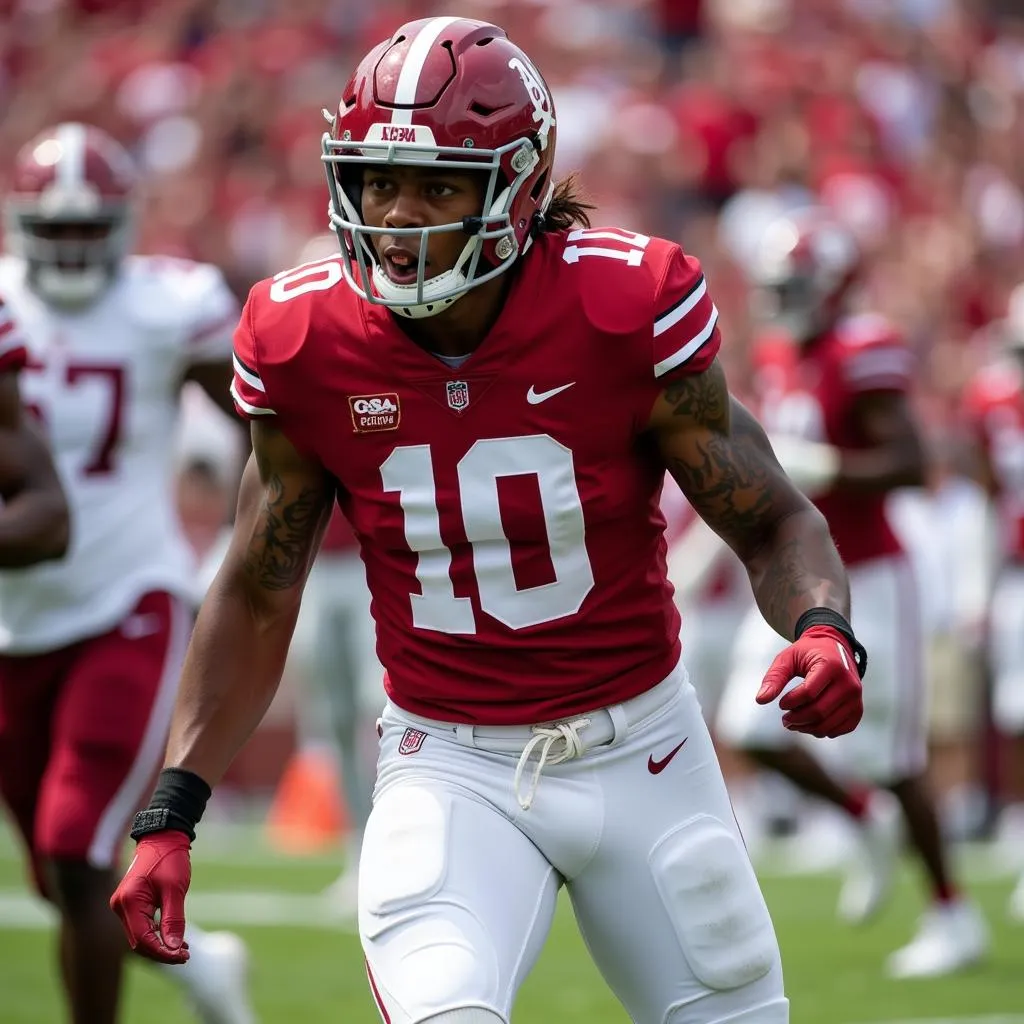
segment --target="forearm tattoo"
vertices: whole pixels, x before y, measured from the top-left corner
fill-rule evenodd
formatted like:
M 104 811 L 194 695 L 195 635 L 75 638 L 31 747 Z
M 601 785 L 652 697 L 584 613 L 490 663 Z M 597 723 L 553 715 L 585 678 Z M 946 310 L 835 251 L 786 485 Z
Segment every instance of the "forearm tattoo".
M 845 571 L 825 524 L 784 474 L 759 423 L 742 405 L 730 397 L 723 372 L 716 362 L 705 373 L 681 379 L 665 388 L 664 399 L 671 407 L 673 416 L 687 417 L 694 427 L 673 440 L 666 455 L 668 468 L 697 512 L 735 550 L 748 569 L 757 602 L 766 620 L 779 632 L 790 637 L 798 615 L 811 606 L 824 605 L 848 614 L 849 598 Z
M 286 495 L 283 481 L 275 474 L 270 477 L 266 485 L 263 500 L 245 558 L 245 573 L 267 590 L 285 590 L 297 584 L 304 576 L 307 570 L 310 553 L 314 544 L 323 507 L 323 496 L 318 488 L 305 487 L 295 496 Z
M 672 406 L 674 416 L 684 416 L 705 428 L 693 431 L 683 450 L 668 455 L 668 468 L 696 510 L 740 555 L 751 554 L 764 542 L 780 513 L 785 514 L 772 485 L 772 460 L 757 441 L 761 430 L 749 415 L 734 415 L 723 371 L 716 361 L 705 373 L 685 378 L 668 386 L 664 393 L 665 400 Z
M 829 607 L 850 618 L 850 599 L 846 573 L 838 553 L 826 529 L 813 529 L 805 520 L 799 523 L 786 520 L 780 526 L 780 538 L 772 547 L 754 589 L 755 598 L 765 620 L 782 635 L 791 639 L 797 618 L 810 607 Z M 785 536 L 788 527 L 792 527 L 791 535 Z

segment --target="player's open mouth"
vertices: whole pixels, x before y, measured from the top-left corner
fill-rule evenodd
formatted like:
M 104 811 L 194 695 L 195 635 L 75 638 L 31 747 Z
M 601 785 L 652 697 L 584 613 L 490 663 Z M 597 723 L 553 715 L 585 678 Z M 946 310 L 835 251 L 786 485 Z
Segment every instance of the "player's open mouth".
M 382 268 L 390 280 L 396 284 L 405 285 L 414 283 L 417 279 L 418 254 L 409 251 L 396 246 L 389 246 L 382 255 Z M 425 266 L 429 267 L 429 261 L 426 261 Z

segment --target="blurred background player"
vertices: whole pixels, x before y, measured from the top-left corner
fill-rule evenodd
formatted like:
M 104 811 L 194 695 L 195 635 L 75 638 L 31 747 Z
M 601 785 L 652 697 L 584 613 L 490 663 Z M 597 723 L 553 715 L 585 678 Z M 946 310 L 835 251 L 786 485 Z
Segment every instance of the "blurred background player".
M 1019 845 L 1024 835 L 1024 284 L 1012 293 L 1003 335 L 1004 347 L 998 358 L 978 371 L 968 391 L 966 406 L 977 440 L 979 474 L 992 500 L 987 563 L 992 567 L 989 626 L 993 719 L 998 731 L 1008 739 L 1001 830 Z M 1010 900 L 1010 914 L 1024 922 L 1024 873 Z
M 925 478 L 925 451 L 908 402 L 913 363 L 912 354 L 884 318 L 868 314 L 850 315 L 862 267 L 855 235 L 823 210 L 810 209 L 775 221 L 765 232 L 753 266 L 762 316 L 779 331 L 759 356 L 761 418 L 783 465 L 823 512 L 850 573 L 854 621 L 869 650 L 864 720 L 851 736 L 816 744 L 799 743 L 784 729 L 777 712 L 750 703 L 759 665 L 784 645 L 757 615 L 749 615 L 736 642 L 736 659 L 718 719 L 720 734 L 766 766 L 783 774 L 801 788 L 847 811 L 858 822 L 864 860 L 850 875 L 840 897 L 840 914 L 850 921 L 864 921 L 876 911 L 889 888 L 899 840 L 899 810 L 910 841 L 927 874 L 933 900 L 912 942 L 889 958 L 886 971 L 894 977 L 941 975 L 976 962 L 987 951 L 987 930 L 977 908 L 963 896 L 953 878 L 935 808 L 924 779 L 927 755 L 921 620 L 913 569 L 886 517 L 885 497 L 898 488 L 921 485 Z M 822 758 L 838 773 L 836 778 L 823 766 Z
M 125 942 L 108 906 L 130 817 L 146 799 L 162 754 L 183 656 L 191 630 L 190 560 L 174 514 L 172 441 L 183 380 L 193 378 L 223 406 L 228 400 L 230 338 L 239 308 L 216 268 L 179 259 L 131 256 L 135 169 L 128 153 L 105 132 L 69 121 L 42 133 L 19 151 L 4 208 L 5 255 L 0 261 L 0 289 L 25 329 L 28 346 L 24 391 L 54 452 L 71 508 L 71 545 L 64 560 L 0 576 L 0 787 L 27 847 L 36 887 L 60 913 L 60 961 L 70 1020 L 78 1024 L 110 1024 L 116 1019 Z M 251 1020 L 244 994 L 245 949 L 233 935 L 193 933 L 193 962 L 174 974 L 204 1021 L 237 1024 Z

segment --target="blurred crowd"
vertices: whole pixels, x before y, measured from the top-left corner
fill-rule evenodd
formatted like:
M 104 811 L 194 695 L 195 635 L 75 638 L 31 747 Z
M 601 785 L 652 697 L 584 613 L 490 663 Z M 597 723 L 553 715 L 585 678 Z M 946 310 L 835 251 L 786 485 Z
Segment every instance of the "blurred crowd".
M 853 226 L 872 257 L 870 303 L 902 325 L 922 356 L 922 401 L 935 424 L 945 422 L 989 326 L 1004 315 L 1009 291 L 1021 278 L 1024 233 L 1024 19 L 1010 2 L 959 0 L 466 0 L 457 4 L 418 0 L 164 0 L 4 0 L 0 35 L 0 191 L 13 151 L 34 132 L 59 118 L 96 122 L 131 147 L 145 168 L 147 183 L 140 241 L 143 251 L 170 251 L 217 263 L 242 296 L 256 279 L 299 261 L 309 240 L 326 229 L 326 195 L 319 153 L 323 107 L 332 107 L 358 56 L 409 17 L 454 11 L 499 22 L 534 56 L 553 89 L 559 114 L 560 172 L 579 171 L 603 221 L 677 238 L 701 257 L 714 284 L 729 347 L 741 374 L 750 333 L 743 265 L 767 218 L 813 197 L 832 206 Z
M 701 258 L 717 299 L 730 378 L 741 394 L 752 367 L 747 272 L 753 245 L 771 218 L 811 201 L 826 204 L 854 230 L 869 258 L 865 302 L 897 323 L 919 356 L 918 407 L 937 455 L 937 472 L 963 472 L 957 427 L 964 383 L 998 343 L 1011 289 L 1024 279 L 1024 11 L 1017 0 L 463 0 L 161 0 L 0 0 L 0 195 L 14 151 L 38 130 L 63 118 L 93 122 L 127 144 L 145 171 L 139 250 L 184 255 L 219 265 L 241 298 L 255 280 L 323 252 L 328 200 L 319 153 L 324 108 L 332 108 L 359 55 L 410 17 L 456 13 L 497 22 L 532 55 L 552 88 L 558 113 L 559 174 L 579 171 L 585 192 L 598 209 L 595 221 L 674 238 Z M 214 481 L 195 467 L 182 481 L 182 503 L 199 547 L 211 544 L 225 502 Z

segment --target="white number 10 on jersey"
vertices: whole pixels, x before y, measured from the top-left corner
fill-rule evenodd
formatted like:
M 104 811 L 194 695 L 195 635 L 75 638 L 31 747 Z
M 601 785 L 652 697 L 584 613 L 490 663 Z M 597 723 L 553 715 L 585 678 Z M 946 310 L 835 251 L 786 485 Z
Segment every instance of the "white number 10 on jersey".
M 466 534 L 471 546 L 481 610 L 512 629 L 520 629 L 576 614 L 595 582 L 585 543 L 585 525 L 571 451 L 547 434 L 521 437 L 478 440 L 457 464 L 460 506 Z M 399 492 L 407 544 L 418 555 L 416 575 L 422 593 L 411 595 L 413 625 L 452 634 L 476 634 L 477 627 L 471 599 L 456 596 L 450 573 L 452 553 L 442 540 L 431 449 L 429 445 L 397 446 L 380 468 L 385 492 Z M 501 476 L 536 475 L 555 579 L 550 583 L 518 590 L 515 580 L 510 543 L 502 525 L 497 482 Z

